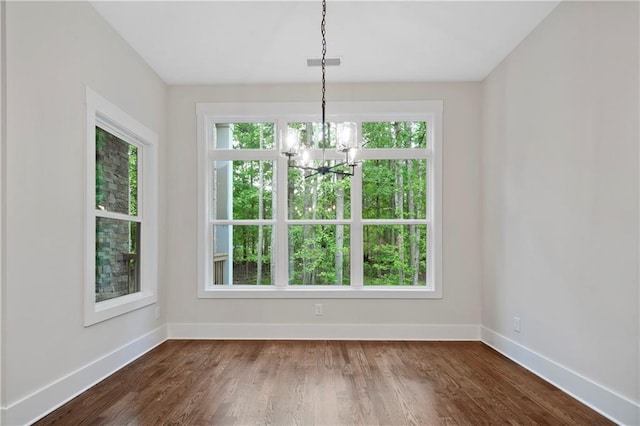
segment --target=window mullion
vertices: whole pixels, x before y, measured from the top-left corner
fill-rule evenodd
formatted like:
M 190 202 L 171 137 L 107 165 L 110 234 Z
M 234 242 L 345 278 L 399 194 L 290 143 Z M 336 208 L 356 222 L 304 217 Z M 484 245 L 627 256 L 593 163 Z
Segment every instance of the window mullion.
M 276 265 L 275 282 L 275 287 L 286 287 L 289 281 L 288 272 L 289 253 L 288 242 L 287 207 L 288 203 L 287 182 L 288 173 L 287 164 L 287 159 L 280 155 L 277 160 L 276 173 L 277 179 L 275 196 L 277 197 L 276 208 L 276 220 L 274 232 L 276 232 L 276 246 L 275 261 Z M 277 133 L 278 139 L 276 142 L 276 147 L 280 147 L 281 132 L 286 128 L 286 121 L 280 119 L 277 123 Z
M 432 223 L 428 223 L 427 226 L 427 242 L 426 242 L 428 251 L 430 249 L 432 250 L 429 254 L 427 258 L 427 264 L 426 285 L 428 289 L 434 290 L 435 288 L 434 283 L 435 285 L 434 264 L 435 266 L 434 259 L 435 255 L 440 255 L 433 252 L 433 247 L 434 236 L 433 233 L 433 227 Z
M 137 222 L 141 223 L 143 218 L 139 215 L 134 216 L 121 213 L 102 210 L 95 210 L 96 217 L 100 217 L 104 218 L 120 220 L 125 221 Z
M 426 176 L 426 193 L 425 202 L 428 204 L 425 206 L 426 220 L 430 222 L 432 221 L 432 217 L 431 210 L 433 203 L 432 195 L 433 193 L 433 177 L 432 179 L 433 173 L 433 169 L 432 171 L 433 163 L 432 159 L 431 157 L 426 160 L 427 171 Z

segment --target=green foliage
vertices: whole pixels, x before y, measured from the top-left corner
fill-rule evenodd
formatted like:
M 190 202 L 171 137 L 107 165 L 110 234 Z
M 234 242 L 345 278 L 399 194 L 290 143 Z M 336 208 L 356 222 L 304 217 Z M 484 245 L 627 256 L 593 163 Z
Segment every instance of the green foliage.
M 427 189 L 427 160 L 405 160 L 374 160 L 364 162 L 362 166 L 363 181 L 362 219 L 426 219 L 428 194 Z M 390 225 L 369 225 L 364 227 L 364 285 L 424 285 L 426 281 L 426 226 Z M 379 123 L 363 123 L 363 138 L 367 148 L 423 148 L 427 146 L 425 122 L 381 122 Z
M 290 247 L 290 260 L 293 264 L 293 271 L 289 278 L 291 285 L 336 285 L 350 284 L 349 269 L 350 264 L 349 255 L 349 226 L 343 225 L 324 226 L 320 225 L 293 225 L 288 228 Z M 338 254 L 338 259 L 342 259 L 340 266 L 336 269 L 336 254 Z M 343 235 L 342 245 L 336 237 L 341 231 Z M 338 279 L 341 274 L 343 279 Z
M 362 164 L 363 181 L 362 218 L 367 219 L 425 219 L 427 210 L 427 160 L 410 160 L 410 153 L 405 160 L 369 160 Z M 366 225 L 364 229 L 364 285 L 425 285 L 427 270 L 427 227 L 423 225 Z M 292 225 L 288 227 L 290 285 L 350 284 L 350 227 L 345 225 Z M 288 172 L 288 218 L 297 220 L 346 219 L 351 218 L 351 180 L 334 175 L 309 177 L 308 171 L 290 168 Z M 233 161 L 233 219 L 269 219 L 274 217 L 273 199 L 275 186 L 274 165 L 269 161 Z M 271 279 L 273 240 L 270 226 L 249 226 L 235 225 L 233 235 L 234 275 L 241 275 L 240 284 L 269 284 Z M 424 122 L 363 123 L 363 139 L 367 148 L 424 148 L 428 146 L 426 126 Z M 274 125 L 269 123 L 242 123 L 233 125 L 233 149 L 253 149 L 274 147 Z M 291 123 L 291 127 L 300 130 L 301 144 L 309 148 L 318 147 L 320 126 L 312 123 Z M 329 146 L 334 146 L 335 124 L 329 128 Z
M 362 131 L 363 145 L 367 148 L 424 148 L 428 147 L 426 122 L 368 122 L 363 124 Z
M 272 215 L 273 173 L 273 166 L 272 162 L 266 161 L 233 161 L 233 219 L 270 219 Z M 262 171 L 262 187 L 260 184 L 260 171 Z M 262 208 L 260 204 L 260 197 L 262 197 Z
M 364 285 L 414 285 L 414 278 L 418 281 L 415 285 L 424 285 L 426 281 L 426 249 L 427 235 L 426 226 L 422 225 L 411 226 L 407 225 L 366 225 L 364 229 Z M 416 263 L 411 261 L 411 245 L 412 239 L 416 246 Z M 402 249 L 399 248 L 398 241 L 403 241 Z
M 234 149 L 272 149 L 274 145 L 274 127 L 272 123 L 237 123 L 232 125 L 233 127 L 233 140 L 232 145 Z
M 135 216 L 139 213 L 137 212 L 138 202 L 138 148 L 133 145 L 128 145 L 128 160 L 129 182 L 129 207 L 130 215 Z
M 350 202 L 351 183 L 350 179 L 335 175 L 319 176 L 309 176 L 311 172 L 290 168 L 288 172 L 289 186 L 289 218 L 298 220 L 305 219 L 327 219 L 350 218 L 351 200 Z M 339 208 L 339 198 L 343 206 L 341 211 Z

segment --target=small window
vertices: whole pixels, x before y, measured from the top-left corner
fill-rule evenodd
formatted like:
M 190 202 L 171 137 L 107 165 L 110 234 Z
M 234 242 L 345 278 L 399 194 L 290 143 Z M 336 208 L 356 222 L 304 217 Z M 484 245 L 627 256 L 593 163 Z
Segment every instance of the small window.
M 85 325 L 90 325 L 153 303 L 157 300 L 157 246 L 157 192 L 156 135 L 87 87 L 87 227 L 85 309 Z

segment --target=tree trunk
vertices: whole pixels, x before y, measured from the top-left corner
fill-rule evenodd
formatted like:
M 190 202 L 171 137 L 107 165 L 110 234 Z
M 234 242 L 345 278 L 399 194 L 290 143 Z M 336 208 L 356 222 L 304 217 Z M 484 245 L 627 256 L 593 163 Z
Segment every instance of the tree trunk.
M 302 244 L 304 248 L 305 254 L 303 257 L 303 285 L 313 284 L 313 271 L 311 268 L 311 259 L 308 259 L 309 255 L 309 247 L 315 254 L 315 239 L 313 235 L 313 228 L 309 225 L 303 225 L 303 235 Z M 310 172 L 305 170 L 303 186 L 305 190 L 303 195 L 304 199 L 304 207 L 303 218 L 309 218 L 309 211 L 312 210 L 315 217 L 315 205 L 313 205 L 313 196 L 309 193 L 315 192 L 314 188 L 315 178 L 308 178 Z M 306 146 L 308 147 L 313 139 L 313 128 L 312 123 L 305 123 L 306 137 Z
M 293 233 L 288 230 L 287 228 L 286 232 L 288 233 L 288 278 L 290 284 L 294 278 L 294 246 Z M 288 179 L 288 218 L 293 219 L 294 217 L 295 209 L 293 197 L 295 184 L 294 179 Z M 272 231 L 272 239 L 273 243 L 272 250 L 276 249 L 275 248 L 275 232 Z M 275 202 L 275 193 L 274 195 L 274 204 Z M 273 212 L 275 210 L 275 203 Z
M 320 184 L 321 177 L 317 175 L 314 179 L 311 190 L 312 196 L 311 206 L 312 212 L 312 219 L 317 220 L 318 196 L 318 187 Z M 312 225 L 310 234 L 312 249 L 314 256 L 317 256 L 317 244 L 316 227 Z M 312 131 L 312 127 L 310 123 L 308 125 L 310 131 L 307 132 L 308 144 L 313 144 L 314 149 L 320 148 L 317 137 L 314 142 Z M 315 286 L 317 278 L 317 269 L 315 266 L 311 271 L 310 276 L 311 280 L 310 284 Z
M 250 241 L 249 243 L 249 238 L 250 238 L 247 232 L 244 232 L 243 238 L 244 244 L 243 253 L 244 255 L 245 277 L 248 277 L 249 273 L 249 253 L 250 255 L 249 247 Z M 245 282 L 247 281 L 245 278 Z
M 271 285 L 276 285 L 276 278 L 274 261 L 274 256 L 276 248 L 276 233 L 274 228 L 272 225 L 271 230 L 271 234 L 270 255 L 269 260 L 270 272 L 270 281 Z M 276 210 L 277 212 L 277 192 L 273 191 L 271 195 L 272 201 L 272 207 L 271 211 L 273 220 Z M 276 187 L 277 180 L 274 168 L 272 165 L 271 172 L 271 181 L 272 187 Z
M 403 202 L 404 186 L 402 166 L 396 162 L 394 167 L 396 188 L 395 195 L 395 206 L 396 210 L 395 215 L 397 219 L 403 219 Z M 405 276 L 404 265 L 405 261 L 404 256 L 404 233 L 401 226 L 396 238 L 398 248 L 399 278 L 400 285 L 404 285 Z M 398 147 L 400 145 L 398 140 L 399 134 L 399 123 L 394 122 L 393 128 L 394 146 Z
M 409 226 L 410 252 L 410 265 L 412 273 L 412 285 L 418 285 L 419 265 L 419 256 L 417 246 L 419 239 L 416 226 L 414 223 Z M 416 219 L 415 206 L 415 197 L 413 185 L 413 165 L 412 160 L 407 160 L 407 184 L 409 189 L 408 198 L 408 213 L 409 219 Z
M 263 246 L 263 226 L 259 224 L 258 229 L 257 254 L 257 266 L 256 285 L 261 285 L 262 278 Z M 264 176 L 263 161 L 258 161 L 259 166 L 258 181 L 259 196 L 258 203 L 258 219 L 261 220 L 264 218 Z M 259 146 L 262 150 L 264 143 L 263 125 L 259 125 Z
M 344 229 L 344 225 L 337 225 L 336 230 L 335 269 L 335 274 L 336 278 L 335 283 L 337 285 L 342 285 L 343 281 L 343 263 Z M 344 190 L 340 181 L 343 179 L 335 175 L 336 189 L 336 219 L 339 220 L 343 219 L 344 215 Z

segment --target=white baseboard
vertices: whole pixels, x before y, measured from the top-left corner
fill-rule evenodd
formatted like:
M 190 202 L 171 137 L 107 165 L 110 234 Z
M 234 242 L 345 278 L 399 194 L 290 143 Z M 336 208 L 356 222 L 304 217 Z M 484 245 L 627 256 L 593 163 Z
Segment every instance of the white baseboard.
M 480 330 L 479 325 L 437 325 L 387 324 L 308 324 L 240 323 L 230 324 L 215 323 L 177 324 L 168 324 L 168 339 L 236 339 L 259 340 L 263 339 L 276 340 L 419 340 L 480 340 Z
M 486 327 L 481 327 L 481 341 L 545 380 L 616 423 L 624 425 L 640 425 L 640 405 L 557 363 Z
M 38 420 L 102 380 L 133 361 L 168 339 L 166 326 L 162 326 L 98 359 L 15 403 L 9 404 L 2 413 L 3 425 L 21 425 L 30 424 Z

